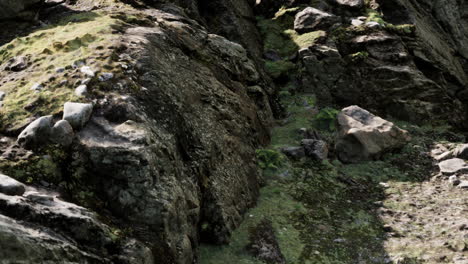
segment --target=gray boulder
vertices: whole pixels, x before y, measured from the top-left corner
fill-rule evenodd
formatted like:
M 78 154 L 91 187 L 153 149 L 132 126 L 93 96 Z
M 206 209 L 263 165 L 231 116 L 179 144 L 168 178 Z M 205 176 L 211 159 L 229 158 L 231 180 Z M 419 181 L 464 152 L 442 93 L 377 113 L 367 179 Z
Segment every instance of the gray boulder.
M 79 86 L 75 89 L 75 95 L 79 96 L 82 97 L 80 96 L 85 96 L 88 92 L 87 85 L 83 84 Z
M 19 145 L 25 148 L 30 148 L 36 145 L 39 145 L 45 143 L 49 140 L 50 133 L 51 133 L 53 118 L 52 116 L 44 116 L 39 118 L 31 123 L 22 131 L 18 137 L 17 142 Z
M 0 0 L 0 20 L 9 19 L 13 18 L 17 16 L 23 11 L 29 7 L 33 5 L 44 1 L 42 0 Z
M 2 193 L 8 195 L 17 195 L 21 196 L 25 191 L 25 188 L 23 184 L 15 180 L 14 179 L 0 173 L 0 193 Z
M 52 129 L 51 134 L 51 138 L 50 138 L 52 142 L 65 146 L 69 146 L 72 143 L 74 135 L 73 129 L 69 122 L 65 120 L 61 120 L 55 124 Z
M 87 122 L 92 114 L 93 106 L 92 104 L 80 103 L 67 102 L 64 106 L 64 110 L 63 119 L 68 121 L 73 128 L 73 129 L 78 130 L 84 127 L 84 126 Z
M 326 142 L 321 140 L 309 139 L 306 139 L 302 140 L 301 145 L 303 146 L 305 153 L 305 155 L 312 158 L 316 160 L 326 160 L 328 155 L 328 147 Z
M 392 123 L 372 114 L 369 112 L 357 106 L 350 106 L 342 110 L 338 115 L 338 119 L 339 131 L 336 146 L 336 151 L 340 160 L 347 163 L 353 163 L 378 157 L 382 154 L 390 150 L 403 147 L 410 138 L 407 131 L 400 129 Z
M 468 163 L 465 161 L 461 159 L 458 158 L 455 158 L 451 159 L 445 160 L 439 163 L 438 165 L 442 174 L 448 175 L 465 172 L 468 172 Z
M 286 147 L 281 149 L 281 152 L 287 156 L 287 157 L 298 160 L 306 156 L 305 151 L 303 147 Z
M 304 33 L 313 31 L 318 30 L 326 30 L 334 24 L 339 22 L 340 18 L 332 14 L 310 7 L 308 7 L 296 14 L 294 25 L 294 29 L 300 33 Z
M 6 93 L 2 91 L 0 91 L 0 101 L 3 101 L 6 95 Z

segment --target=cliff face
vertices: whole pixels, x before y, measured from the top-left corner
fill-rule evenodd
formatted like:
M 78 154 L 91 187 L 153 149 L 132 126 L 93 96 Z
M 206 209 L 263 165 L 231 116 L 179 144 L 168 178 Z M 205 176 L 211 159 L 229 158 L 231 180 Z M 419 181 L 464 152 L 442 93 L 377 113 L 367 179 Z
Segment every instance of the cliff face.
M 26 191 L 15 196 L 0 194 L 0 245 L 7 245 L 12 237 L 18 237 L 0 256 L 6 262 L 82 261 L 86 263 L 168 263 L 187 264 L 196 262 L 199 242 L 226 243 L 248 209 L 255 206 L 262 181 L 256 161 L 256 148 L 269 143 L 274 117 L 281 114 L 276 87 L 287 86 L 292 93 L 314 93 L 322 106 L 357 104 L 379 114 L 419 123 L 429 119 L 451 122 L 461 127 L 465 126 L 468 77 L 468 3 L 451 0 L 431 1 L 294 1 L 202 0 L 152 1 L 69 0 L 62 1 L 0 1 L 0 5 L 15 11 L 0 15 L 5 31 L 1 36 L 0 59 L 0 172 L 27 184 Z M 93 109 L 91 116 L 77 110 L 62 122 L 64 102 L 76 102 Z M 27 136 L 28 145 L 16 140 L 22 130 Z M 45 115 L 48 123 L 32 122 Z M 75 126 L 72 120 L 77 118 L 85 125 Z M 90 242 L 96 235 L 101 239 L 94 244 Z M 298 20 L 299 12 L 306 18 Z

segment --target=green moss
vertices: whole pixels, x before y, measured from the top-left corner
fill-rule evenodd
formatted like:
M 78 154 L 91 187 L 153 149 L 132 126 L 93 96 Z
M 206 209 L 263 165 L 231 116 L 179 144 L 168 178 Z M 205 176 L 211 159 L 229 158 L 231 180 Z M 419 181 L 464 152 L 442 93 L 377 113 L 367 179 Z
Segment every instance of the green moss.
M 324 31 L 317 31 L 306 33 L 299 35 L 296 31 L 292 30 L 288 30 L 284 32 L 289 35 L 299 49 L 306 48 L 314 45 L 317 40 L 322 37 L 326 37 L 326 32 Z
M 367 16 L 368 17 L 366 21 L 367 22 L 376 22 L 383 26 L 387 23 L 382 19 L 382 14 L 377 11 L 373 9 L 368 9 L 366 10 Z
M 289 35 L 285 34 L 284 31 L 294 27 L 288 23 L 281 20 L 271 19 L 266 19 L 258 16 L 257 21 L 257 25 L 261 34 L 262 34 L 264 43 L 264 50 L 277 52 L 280 56 L 285 57 L 289 56 L 293 54 L 297 51 L 297 47 L 295 43 L 290 39 Z M 286 18 L 282 20 L 287 20 Z
M 97 49 L 98 45 L 102 47 L 111 46 L 116 37 L 112 32 L 119 22 L 105 15 L 89 12 L 70 16 L 52 25 L 46 27 L 27 36 L 18 38 L 0 47 L 0 65 L 15 57 L 22 56 L 29 57 L 32 63 L 27 70 L 20 73 L 20 77 L 9 81 L 2 85 L 0 89 L 7 93 L 0 111 L 0 131 L 9 130 L 15 130 L 25 125 L 30 117 L 60 113 L 63 107 L 63 103 L 70 100 L 77 101 L 82 101 L 74 95 L 74 81 L 70 80 L 66 85 L 58 85 L 64 80 L 68 80 L 69 76 L 64 73 L 56 73 L 55 68 L 64 68 L 71 65 L 76 61 L 83 61 L 94 56 L 95 63 L 92 67 L 99 68 L 106 64 L 113 63 L 106 59 L 114 51 L 110 49 L 104 51 Z M 43 85 L 44 89 L 39 92 L 29 90 L 36 82 Z M 8 73 L 0 73 L 0 78 Z
M 283 77 L 287 77 L 296 67 L 296 65 L 289 61 L 282 60 L 278 61 L 266 61 L 265 64 L 265 69 L 270 76 L 275 79 L 277 79 Z
M 350 55 L 349 56 L 352 62 L 358 62 L 366 60 L 369 56 L 369 53 L 365 51 L 361 51 Z
M 249 228 L 257 226 L 259 222 L 266 218 L 272 221 L 280 248 L 288 263 L 299 263 L 299 257 L 303 249 L 303 246 L 300 239 L 299 232 L 292 226 L 290 218 L 293 213 L 304 210 L 303 206 L 294 200 L 287 192 L 289 184 L 275 181 L 268 186 L 262 189 L 258 202 L 257 207 L 252 209 L 246 214 L 246 218 L 238 229 L 233 234 L 229 245 L 224 246 L 202 245 L 200 249 L 200 263 L 205 264 L 233 263 L 248 264 L 265 264 L 261 261 L 256 259 L 249 254 L 245 248 L 249 242 L 248 238 Z

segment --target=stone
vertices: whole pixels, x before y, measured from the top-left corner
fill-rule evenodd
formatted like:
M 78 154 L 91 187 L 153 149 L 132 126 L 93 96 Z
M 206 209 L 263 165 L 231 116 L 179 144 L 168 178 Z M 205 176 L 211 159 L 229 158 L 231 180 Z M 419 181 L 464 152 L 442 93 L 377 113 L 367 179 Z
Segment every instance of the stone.
M 377 158 L 386 152 L 403 147 L 410 139 L 408 132 L 399 128 L 391 122 L 374 115 L 366 110 L 356 106 L 350 106 L 342 110 L 337 116 L 338 126 L 338 136 L 336 146 L 336 152 L 340 160 L 346 163 L 354 163 L 366 160 Z
M 86 75 L 84 76 L 91 77 L 95 77 L 95 72 L 88 66 L 83 66 L 80 68 L 80 72 L 84 74 Z
M 288 157 L 294 159 L 299 159 L 305 157 L 305 151 L 303 147 L 285 147 L 281 149 L 281 152 L 287 156 Z
M 366 27 L 371 28 L 380 28 L 383 26 L 379 23 L 374 21 L 369 21 L 371 22 L 366 22 L 365 25 Z
M 351 22 L 352 25 L 355 26 L 361 26 L 365 23 L 364 22 L 358 19 L 352 19 Z
M 67 120 L 59 120 L 53 127 L 51 133 L 51 141 L 54 143 L 59 144 L 63 146 L 68 146 L 72 143 L 74 136 L 73 128 Z
M 461 181 L 458 185 L 457 187 L 461 189 L 468 189 L 468 181 Z
M 61 68 L 57 68 L 55 69 L 56 73 L 61 73 L 65 72 L 65 68 L 63 67 L 59 67 Z
M 5 175 L 0 173 L 0 193 L 1 193 L 12 196 L 20 196 L 24 194 L 25 190 L 25 186 L 21 183 L 16 180 Z
M 3 101 L 6 95 L 6 93 L 2 91 L 0 91 L 0 101 Z
M 92 113 L 93 107 L 93 105 L 89 103 L 82 103 L 66 102 L 64 106 L 64 108 L 63 119 L 68 121 L 71 126 L 76 130 L 83 128 L 90 118 Z
M 39 188 L 28 186 L 24 196 L 11 196 L 0 193 L 0 249 L 0 259 L 6 263 L 74 263 L 78 261 L 84 263 L 109 263 L 107 259 L 119 259 L 118 263 L 133 263 L 148 264 L 153 262 L 144 262 L 143 259 L 149 260 L 153 259 L 151 251 L 139 241 L 123 239 L 122 244 L 114 243 L 114 236 L 111 228 L 100 221 L 97 215 L 89 210 L 71 203 L 61 200 L 56 193 Z M 78 247 L 75 245 L 87 245 Z M 112 251 L 106 250 L 112 247 Z
M 104 82 L 108 81 L 114 78 L 114 74 L 109 72 L 103 72 L 105 73 L 101 73 L 98 78 L 100 80 L 98 81 Z
M 27 57 L 23 56 L 13 57 L 9 62 L 6 68 L 10 70 L 15 72 L 19 72 L 25 69 L 28 65 L 28 61 Z
M 43 144 L 47 143 L 49 139 L 52 127 L 53 116 L 43 116 L 34 121 L 27 126 L 20 134 L 17 139 L 17 143 L 21 146 L 25 148 L 29 148 Z
M 453 152 L 453 154 L 455 157 L 468 160 L 468 144 L 465 144 L 457 146 Z
M 442 174 L 446 175 L 450 175 L 458 173 L 468 172 L 468 165 L 466 161 L 462 159 L 457 158 L 453 158 L 451 159 L 445 160 L 439 163 L 438 165 L 440 170 Z
M 340 6 L 353 9 L 359 9 L 363 7 L 365 3 L 364 0 L 332 0 L 333 3 Z
M 87 85 L 91 82 L 92 78 L 87 78 L 85 79 L 80 81 L 81 84 L 83 85 Z
M 41 83 L 36 83 L 29 89 L 37 92 L 38 92 L 42 90 L 44 87 Z
M 84 84 L 79 86 L 75 89 L 74 93 L 76 93 L 74 94 L 80 97 L 87 95 L 88 92 L 87 85 Z
M 328 145 L 325 141 L 321 140 L 309 139 L 305 139 L 301 141 L 301 145 L 303 146 L 305 153 L 306 157 L 310 157 L 313 159 L 323 161 L 321 160 L 326 160 L 328 155 Z
M 308 7 L 296 14 L 294 24 L 294 29 L 300 33 L 304 33 L 319 30 L 326 30 L 332 26 L 340 21 L 339 17 L 334 15 L 317 9 L 312 7 Z
M 449 181 L 450 185 L 455 186 L 459 185 L 460 183 L 460 181 L 456 175 L 453 175 L 449 177 Z

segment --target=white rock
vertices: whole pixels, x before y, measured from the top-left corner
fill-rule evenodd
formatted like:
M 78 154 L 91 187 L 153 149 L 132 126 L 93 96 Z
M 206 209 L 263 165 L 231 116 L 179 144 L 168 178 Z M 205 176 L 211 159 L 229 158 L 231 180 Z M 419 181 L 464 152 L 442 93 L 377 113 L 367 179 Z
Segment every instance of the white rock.
M 21 183 L 12 178 L 0 173 L 0 193 L 2 193 L 11 196 L 20 196 L 24 194 L 25 190 L 25 186 Z
M 378 22 L 372 21 L 370 22 L 366 22 L 365 25 L 366 27 L 373 28 L 378 28 L 382 27 Z
M 463 160 L 458 158 L 454 158 L 452 159 L 444 160 L 438 164 L 439 167 L 441 172 L 445 175 L 451 175 L 457 173 L 468 172 L 468 164 Z
M 65 146 L 69 146 L 72 143 L 74 135 L 73 129 L 69 122 L 65 120 L 59 120 L 53 127 L 51 133 L 51 141 L 58 144 Z
M 82 128 L 87 122 L 92 114 L 93 106 L 92 104 L 80 103 L 67 102 L 64 106 L 64 110 L 63 119 L 68 121 L 73 128 L 73 129 L 78 130 Z
M 88 66 L 84 66 L 82 67 L 81 67 L 80 71 L 88 77 L 92 77 L 91 78 L 95 76 L 95 72 Z
M 44 87 L 41 83 L 36 83 L 29 89 L 32 90 L 37 91 L 41 91 Z
M 0 101 L 3 101 L 6 95 L 6 93 L 2 91 L 0 91 Z
M 346 163 L 353 163 L 378 157 L 382 154 L 393 149 L 396 149 L 404 146 L 410 138 L 407 131 L 400 129 L 392 123 L 377 116 L 357 106 L 350 106 L 342 110 L 337 116 L 339 133 L 336 145 L 336 152 L 340 160 Z
M 46 143 L 49 139 L 52 126 L 53 117 L 50 115 L 48 116 L 41 117 L 31 123 L 22 131 L 18 137 L 17 142 L 20 146 L 22 146 L 26 148 L 30 148 L 31 146 Z
M 87 95 L 88 91 L 87 89 L 87 85 L 83 85 L 85 84 L 78 86 L 75 90 L 75 95 L 80 96 L 80 97 L 83 96 Z
M 468 181 L 462 181 L 458 186 L 458 188 L 463 189 L 468 189 Z
M 364 22 L 358 19 L 352 19 L 351 22 L 352 25 L 355 26 L 361 26 L 365 23 Z

